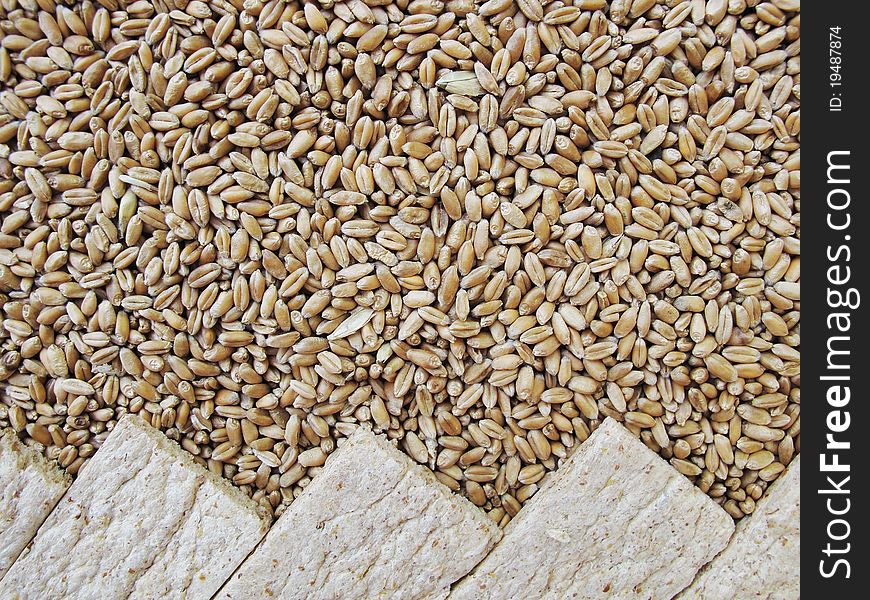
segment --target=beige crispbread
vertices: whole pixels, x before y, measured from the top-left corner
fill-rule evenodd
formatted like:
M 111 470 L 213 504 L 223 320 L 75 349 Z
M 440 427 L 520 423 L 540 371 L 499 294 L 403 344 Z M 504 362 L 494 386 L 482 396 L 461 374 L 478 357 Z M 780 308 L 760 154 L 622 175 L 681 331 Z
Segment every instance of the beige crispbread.
M 404 600 L 446 597 L 450 585 L 473 568 L 501 537 L 497 526 L 468 501 L 450 492 L 428 470 L 412 461 L 382 437 L 360 428 L 330 457 L 321 473 L 281 517 L 258 548 L 220 592 L 217 599 L 339 599 L 400 598 Z
M 4 575 L 35 534 L 37 530 L 71 484 L 70 476 L 35 450 L 21 443 L 13 430 L 0 430 L 0 579 Z
M 264 535 L 270 521 L 251 500 L 194 462 L 190 455 L 137 417 L 128 415 L 120 421 L 96 455 L 92 458 L 38 532 L 29 551 L 18 559 L 0 583 L 0 597 L 26 598 L 71 597 L 79 599 L 166 598 L 170 597 L 207 598 L 214 593 Z
M 608 418 L 555 474 L 552 480 L 529 502 L 505 530 L 505 537 L 478 567 L 455 587 L 450 600 L 472 600 L 526 598 L 561 600 L 565 598 L 604 599 L 669 599 L 691 582 L 697 570 L 723 549 L 735 527 L 730 516 L 617 422 Z
M 762 598 L 774 600 L 792 600 L 800 596 L 800 454 L 789 465 L 786 472 L 771 487 L 759 502 L 755 511 L 740 522 L 732 539 L 724 551 L 702 570 L 693 584 L 679 596 L 679 600 L 730 600 L 734 598 Z

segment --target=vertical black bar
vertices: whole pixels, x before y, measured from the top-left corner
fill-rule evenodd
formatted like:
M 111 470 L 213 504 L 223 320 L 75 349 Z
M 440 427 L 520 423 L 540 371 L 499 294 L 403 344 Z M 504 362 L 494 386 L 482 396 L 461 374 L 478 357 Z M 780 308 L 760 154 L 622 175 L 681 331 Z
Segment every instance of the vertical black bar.
M 801 440 L 802 466 L 801 580 L 803 598 L 866 598 L 869 566 L 866 561 L 867 533 L 862 511 L 866 505 L 866 472 L 867 434 L 861 435 L 867 414 L 865 394 L 867 322 L 864 304 L 870 301 L 868 270 L 870 233 L 863 212 L 866 175 L 868 171 L 867 142 L 870 104 L 864 83 L 869 58 L 865 50 L 870 33 L 864 25 L 865 2 L 806 2 L 802 5 L 801 60 L 802 156 L 802 230 L 802 374 Z

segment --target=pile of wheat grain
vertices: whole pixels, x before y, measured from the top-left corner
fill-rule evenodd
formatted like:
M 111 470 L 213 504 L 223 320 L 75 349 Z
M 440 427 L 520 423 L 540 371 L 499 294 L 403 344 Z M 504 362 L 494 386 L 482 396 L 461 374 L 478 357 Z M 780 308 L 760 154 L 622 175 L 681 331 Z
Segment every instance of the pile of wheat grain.
M 486 0 L 316 0 L 137 0 L 0 0 L 0 421 L 75 474 L 123 413 L 135 412 L 278 514 L 317 473 L 336 443 L 363 422 L 386 435 L 503 525 L 607 415 L 619 420 L 736 517 L 745 515 L 800 448 L 800 17 L 798 0 Z

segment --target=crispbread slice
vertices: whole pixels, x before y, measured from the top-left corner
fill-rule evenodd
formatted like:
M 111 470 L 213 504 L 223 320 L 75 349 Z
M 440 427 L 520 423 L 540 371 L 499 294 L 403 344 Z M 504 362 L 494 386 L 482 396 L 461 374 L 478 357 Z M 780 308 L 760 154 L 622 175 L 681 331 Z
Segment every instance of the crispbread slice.
M 107 599 L 146 598 L 209 598 L 222 584 L 267 531 L 269 519 L 247 496 L 194 462 L 190 455 L 136 416 L 124 416 L 36 534 L 29 551 L 18 559 L 0 583 L 0 598 L 40 599 L 45 598 Z
M 8 429 L 0 431 L 0 579 L 4 575 L 35 534 L 37 530 L 71 484 L 70 476 L 35 450 L 21 443 L 13 430 Z
M 446 597 L 450 585 L 473 568 L 501 537 L 496 525 L 468 501 L 452 493 L 426 469 L 392 446 L 386 439 L 360 427 L 328 460 L 323 470 L 277 522 L 262 543 L 218 594 L 217 599 L 341 599 L 400 598 L 404 600 Z
M 456 585 L 450 600 L 501 600 L 509 598 L 562 599 L 669 599 L 691 582 L 697 570 L 724 548 L 735 526 L 727 513 L 616 421 L 608 418 L 553 476 L 508 525 L 503 539 L 473 573 Z
M 730 600 L 734 598 L 764 598 L 790 600 L 800 597 L 800 454 L 789 465 L 786 472 L 774 483 L 757 505 L 756 510 L 738 523 L 735 534 L 724 551 L 702 570 L 693 584 L 677 597 L 681 600 Z

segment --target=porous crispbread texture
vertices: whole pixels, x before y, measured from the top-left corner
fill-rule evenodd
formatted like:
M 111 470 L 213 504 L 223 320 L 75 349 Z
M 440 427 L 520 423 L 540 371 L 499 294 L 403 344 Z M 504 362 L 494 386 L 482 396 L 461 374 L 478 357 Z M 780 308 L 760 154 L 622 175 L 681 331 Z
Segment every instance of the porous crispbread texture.
M 189 454 L 134 415 L 121 420 L 39 530 L 29 550 L 18 559 L 0 583 L 0 598 L 41 599 L 48 598 L 107 599 L 207 598 L 217 590 L 263 536 L 270 521 L 251 500 L 194 462 Z
M 332 599 L 339 600 L 395 598 L 405 600 L 446 597 L 450 585 L 471 570 L 490 550 L 501 535 L 496 525 L 471 503 L 447 490 L 427 469 L 415 463 L 380 436 L 361 428 L 342 444 L 305 491 L 279 519 L 258 548 L 220 592 L 217 599 Z
M 70 476 L 35 450 L 22 444 L 13 430 L 1 430 L 0 435 L 0 578 L 6 572 L 33 537 L 39 527 L 72 483 Z
M 508 525 L 503 539 L 475 570 L 454 587 L 450 600 L 470 600 L 526 598 L 562 600 L 568 598 L 601 599 L 669 599 L 691 582 L 696 572 L 725 546 L 735 526 L 729 515 L 616 421 L 607 419 Z
M 693 584 L 679 596 L 679 600 L 716 600 L 749 599 L 794 600 L 800 597 L 800 454 L 790 464 L 787 470 L 771 487 L 759 502 L 754 513 L 740 521 L 733 537 L 724 551 L 702 570 Z

